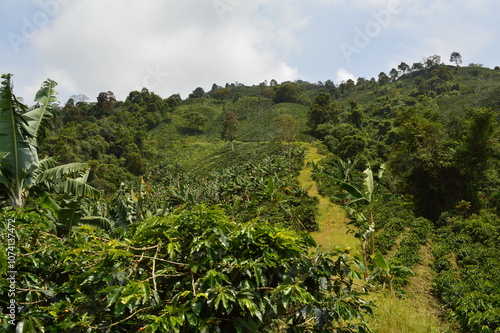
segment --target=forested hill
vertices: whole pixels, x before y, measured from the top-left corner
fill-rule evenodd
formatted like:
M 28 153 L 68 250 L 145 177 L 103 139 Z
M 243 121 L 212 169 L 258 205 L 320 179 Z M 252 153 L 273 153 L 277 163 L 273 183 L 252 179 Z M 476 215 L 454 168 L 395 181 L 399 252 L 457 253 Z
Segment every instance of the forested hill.
M 260 143 L 321 140 L 331 153 L 344 160 L 360 157 L 359 170 L 368 164 L 375 166 L 386 163 L 395 178 L 393 185 L 398 192 L 413 195 L 420 215 L 434 219 L 461 200 L 466 200 L 478 209 L 482 197 L 494 200 L 498 181 L 493 173 L 486 172 L 494 155 L 495 136 L 500 105 L 500 71 L 473 65 L 466 67 L 438 65 L 434 55 L 424 64 L 409 66 L 404 63 L 387 75 L 381 72 L 378 78 L 351 80 L 336 85 L 331 81 L 312 83 L 302 81 L 278 83 L 273 81 L 255 86 L 238 84 L 214 85 L 208 93 L 197 87 L 187 99 L 181 100 L 177 94 L 165 99 L 146 89 L 131 92 L 125 101 L 116 101 L 112 92 L 100 93 L 95 103 L 71 98 L 60 112 L 57 125 L 43 147 L 43 153 L 55 157 L 61 162 L 88 162 L 92 165 L 91 184 L 109 194 L 115 192 L 119 184 L 167 167 L 194 173 L 201 173 L 253 160 L 266 149 Z M 226 135 L 232 120 L 238 124 L 233 133 Z M 481 193 L 486 183 L 490 193 Z M 228 113 L 232 118 L 223 122 Z
M 33 332 L 140 332 L 371 332 L 370 326 L 384 333 L 390 330 L 376 321 L 380 314 L 369 300 L 378 295 L 413 299 L 415 291 L 428 301 L 425 309 L 436 322 L 430 320 L 426 332 L 497 332 L 500 328 L 500 120 L 500 68 L 490 69 L 477 64 L 449 66 L 441 63 L 439 56 L 431 56 L 421 63 L 401 64 L 387 74 L 343 82 L 265 82 L 251 87 L 236 83 L 214 84 L 210 92 L 198 87 L 184 100 L 179 95 L 161 96 L 147 89 L 132 91 L 124 101 L 118 101 L 112 92 L 101 92 L 94 103 L 83 95 L 73 96 L 64 104 L 57 104 L 55 81 L 44 81 L 31 110 L 14 96 L 10 75 L 3 75 L 0 92 L 0 217 L 4 225 L 0 253 L 2 275 L 15 270 L 15 277 L 0 280 L 2 307 L 15 309 L 0 317 L 0 324 L 6 331 Z M 348 220 L 350 231 L 360 240 L 357 248 L 333 243 L 331 252 L 318 247 L 310 234 L 318 230 L 318 208 L 327 200 L 344 207 Z M 314 197 L 300 184 L 299 174 L 306 169 L 318 190 Z M 402 329 L 406 332 L 422 332 L 422 321 L 416 319 Z M 315 157 L 305 166 L 304 157 L 313 151 Z M 395 315 L 401 320 L 412 320 L 406 315 Z

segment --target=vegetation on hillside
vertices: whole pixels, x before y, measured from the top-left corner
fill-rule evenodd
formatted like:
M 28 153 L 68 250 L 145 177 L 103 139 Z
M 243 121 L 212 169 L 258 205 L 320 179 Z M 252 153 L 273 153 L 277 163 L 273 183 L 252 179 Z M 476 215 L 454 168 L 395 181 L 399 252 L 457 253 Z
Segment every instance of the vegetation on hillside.
M 93 103 L 84 96 L 74 96 L 62 106 L 57 103 L 54 80 L 44 81 L 32 108 L 18 101 L 12 90 L 11 75 L 3 75 L 0 90 L 0 217 L 3 224 L 0 246 L 1 273 L 2 307 L 15 309 L 1 316 L 1 325 L 6 331 L 44 332 L 371 332 L 367 319 L 374 310 L 368 294 L 385 291 L 402 298 L 407 292 L 415 266 L 422 264 L 422 250 L 432 254 L 433 295 L 442 303 L 442 316 L 459 332 L 497 332 L 500 328 L 499 242 L 500 238 L 500 72 L 474 64 L 462 68 L 460 54 L 453 52 L 448 67 L 437 54 L 411 66 L 403 62 L 396 68 L 375 78 L 343 82 L 266 82 L 252 87 L 239 84 L 214 85 L 209 93 L 198 87 L 184 101 L 176 94 L 165 99 L 146 89 L 131 92 L 125 101 L 117 101 L 112 92 L 102 92 Z M 316 146 L 325 159 L 309 164 L 321 195 L 344 207 L 350 221 L 349 228 L 359 239 L 359 247 L 319 251 L 309 233 L 317 231 L 318 197 L 311 197 L 296 179 L 304 166 L 305 142 L 320 141 Z

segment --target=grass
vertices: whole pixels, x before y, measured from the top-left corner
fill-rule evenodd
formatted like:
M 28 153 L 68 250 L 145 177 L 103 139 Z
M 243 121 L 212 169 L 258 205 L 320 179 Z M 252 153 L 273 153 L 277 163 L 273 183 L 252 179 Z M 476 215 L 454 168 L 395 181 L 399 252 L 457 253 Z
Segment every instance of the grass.
M 374 316 L 369 319 L 369 325 L 375 332 L 382 333 L 434 333 L 453 332 L 449 326 L 440 318 L 439 302 L 432 296 L 432 258 L 429 252 L 429 246 L 424 246 L 419 253 L 423 261 L 416 265 L 413 270 L 415 274 L 411 279 L 404 298 L 398 297 L 388 292 L 372 292 L 367 300 L 375 302 Z M 358 240 L 351 234 L 346 234 L 348 229 L 346 225 L 347 219 L 345 212 L 340 206 L 334 204 L 326 197 L 319 195 L 317 185 L 312 176 L 312 169 L 306 165 L 310 162 L 317 162 L 323 158 L 314 145 L 310 144 L 305 144 L 307 148 L 305 159 L 305 167 L 301 170 L 298 179 L 302 187 L 308 190 L 308 195 L 319 198 L 317 219 L 319 226 L 319 231 L 311 234 L 317 243 L 325 250 L 331 250 L 338 246 L 359 249 L 360 245 Z
M 415 275 L 409 279 L 409 284 L 405 289 L 406 294 L 404 298 L 400 298 L 389 293 L 382 292 L 378 293 L 371 293 L 370 300 L 374 301 L 377 307 L 374 312 L 374 316 L 370 321 L 370 326 L 375 332 L 384 333 L 434 333 L 453 332 L 453 330 L 440 316 L 440 306 L 437 300 L 432 294 L 432 286 L 433 272 L 431 268 L 432 262 L 432 257 L 430 254 L 430 246 L 426 245 L 421 248 L 419 254 L 422 261 L 414 266 L 413 271 Z
M 301 171 L 298 178 L 299 182 L 303 188 L 307 189 L 309 195 L 319 199 L 317 220 L 319 227 L 319 231 L 312 233 L 313 238 L 315 239 L 316 243 L 326 250 L 330 250 L 339 246 L 345 248 L 360 248 L 359 240 L 355 238 L 352 233 L 347 233 L 348 229 L 346 225 L 348 220 L 344 210 L 339 206 L 334 204 L 326 197 L 319 194 L 316 182 L 312 178 L 312 168 L 306 165 L 310 162 L 317 162 L 324 157 L 318 153 L 318 149 L 312 145 L 307 144 L 307 152 L 305 158 L 305 166 Z
M 414 297 L 404 298 L 399 298 L 389 293 L 381 293 L 371 293 L 369 300 L 375 301 L 376 307 L 374 310 L 374 315 L 369 321 L 370 326 L 375 332 L 382 333 L 435 333 L 450 332 L 443 325 L 432 309 Z

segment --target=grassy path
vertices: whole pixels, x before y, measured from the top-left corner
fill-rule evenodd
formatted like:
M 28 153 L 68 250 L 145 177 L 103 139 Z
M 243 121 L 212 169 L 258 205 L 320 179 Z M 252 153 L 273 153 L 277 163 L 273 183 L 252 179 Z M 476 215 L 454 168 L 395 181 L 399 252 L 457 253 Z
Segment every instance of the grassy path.
M 428 245 L 421 249 L 422 263 L 415 265 L 414 270 L 415 276 L 410 279 L 410 285 L 406 288 L 407 297 L 399 298 L 387 292 L 379 292 L 371 293 L 369 300 L 375 301 L 377 307 L 374 310 L 374 315 L 369 321 L 370 327 L 379 333 L 430 333 L 453 332 L 450 328 L 439 316 L 439 305 L 432 295 L 432 276 L 430 250 Z M 349 247 L 359 250 L 359 240 L 354 237 L 352 233 L 346 235 L 347 229 L 346 225 L 347 219 L 345 212 L 341 207 L 330 202 L 328 198 L 321 195 L 315 182 L 312 177 L 312 169 L 307 164 L 311 162 L 317 162 L 323 158 L 318 152 L 316 147 L 310 144 L 305 144 L 307 151 L 303 167 L 298 178 L 301 186 L 307 190 L 309 195 L 319 199 L 317 220 L 319 225 L 319 231 L 312 234 L 313 238 L 323 249 L 328 250 L 335 248 L 336 246 Z
M 377 308 L 374 310 L 375 315 L 370 321 L 371 328 L 380 333 L 431 333 L 454 332 L 451 326 L 440 317 L 440 304 L 432 294 L 432 282 L 433 276 L 432 267 L 432 258 L 430 254 L 430 245 L 424 245 L 420 251 L 420 255 L 422 262 L 415 265 L 413 269 L 415 275 L 410 278 L 409 284 L 405 289 L 407 295 L 401 299 L 388 293 L 375 293 L 370 296 L 372 300 L 376 301 Z
M 318 207 L 318 214 L 317 219 L 319 226 L 319 231 L 312 234 L 318 245 L 321 245 L 323 249 L 328 250 L 335 248 L 337 246 L 354 248 L 359 247 L 359 242 L 352 233 L 347 234 L 348 229 L 346 225 L 347 219 L 345 212 L 341 207 L 332 203 L 328 198 L 323 196 L 319 193 L 317 185 L 312 176 L 312 168 L 307 164 L 310 162 L 317 162 L 324 157 L 318 153 L 317 148 L 310 144 L 306 144 L 307 150 L 304 163 L 305 164 L 299 175 L 298 179 L 302 187 L 307 189 L 309 195 L 318 198 L 319 202 Z

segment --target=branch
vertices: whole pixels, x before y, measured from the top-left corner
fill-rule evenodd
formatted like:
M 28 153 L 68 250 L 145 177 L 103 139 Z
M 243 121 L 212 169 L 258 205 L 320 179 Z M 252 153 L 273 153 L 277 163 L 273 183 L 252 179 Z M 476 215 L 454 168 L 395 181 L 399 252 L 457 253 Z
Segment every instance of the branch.
M 88 328 L 99 330 L 103 330 L 108 329 L 115 326 L 120 324 L 128 320 L 136 315 L 141 312 L 151 309 L 151 307 L 145 307 L 147 308 L 142 308 L 136 311 L 129 316 L 117 322 L 104 327 L 99 327 L 91 326 Z
M 154 290 L 157 292 L 158 291 L 157 288 L 156 277 L 155 272 L 157 256 L 160 248 L 159 245 L 156 249 L 155 258 L 154 256 L 152 267 L 152 274 Z
M 149 256 L 139 255 L 134 255 L 134 257 L 138 257 L 142 259 L 143 258 L 149 259 L 156 260 L 168 263 L 175 265 L 182 266 L 188 266 L 188 264 L 180 263 L 163 259 Z

